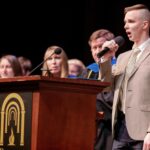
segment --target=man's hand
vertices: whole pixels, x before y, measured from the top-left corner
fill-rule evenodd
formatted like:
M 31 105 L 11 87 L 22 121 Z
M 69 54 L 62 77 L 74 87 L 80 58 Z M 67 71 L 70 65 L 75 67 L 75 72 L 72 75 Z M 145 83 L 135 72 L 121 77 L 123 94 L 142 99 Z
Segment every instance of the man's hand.
M 114 56 L 115 56 L 116 51 L 118 50 L 119 46 L 120 45 L 116 44 L 114 40 L 109 41 L 104 42 L 103 46 L 102 44 L 102 49 L 105 49 L 103 48 L 108 47 L 110 49 L 102 58 L 102 60 L 106 60 L 104 61 L 108 60 Z
M 144 139 L 143 150 L 150 150 L 150 133 L 147 133 L 147 134 Z

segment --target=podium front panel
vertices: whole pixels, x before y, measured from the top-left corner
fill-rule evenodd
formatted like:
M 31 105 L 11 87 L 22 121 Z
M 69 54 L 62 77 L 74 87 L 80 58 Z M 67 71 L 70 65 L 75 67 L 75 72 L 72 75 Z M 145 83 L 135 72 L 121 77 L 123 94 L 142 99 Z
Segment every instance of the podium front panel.
M 0 123 L 0 150 L 57 150 L 93 150 L 94 146 L 94 142 L 96 133 L 96 100 L 97 94 L 101 92 L 105 87 L 109 86 L 109 83 L 102 83 L 98 81 L 83 80 L 73 79 L 64 79 L 50 78 L 39 76 L 32 76 L 28 77 L 19 77 L 4 79 L 0 79 L 0 110 L 1 114 Z

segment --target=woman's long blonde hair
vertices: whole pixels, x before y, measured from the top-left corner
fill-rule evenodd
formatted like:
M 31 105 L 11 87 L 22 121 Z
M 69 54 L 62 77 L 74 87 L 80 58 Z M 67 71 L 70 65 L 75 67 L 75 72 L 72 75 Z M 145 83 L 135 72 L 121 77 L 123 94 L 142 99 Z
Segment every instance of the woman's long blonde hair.
M 60 76 L 61 78 L 68 77 L 68 62 L 67 64 L 68 58 L 65 52 L 61 47 L 57 46 L 51 46 L 47 48 L 45 52 L 44 57 L 45 62 L 44 62 L 43 66 L 42 70 L 43 68 L 42 75 L 44 76 L 48 76 L 48 67 L 46 61 L 48 58 L 49 57 L 52 55 L 57 48 L 61 49 L 61 53 L 58 55 L 60 55 L 62 59 L 61 74 Z

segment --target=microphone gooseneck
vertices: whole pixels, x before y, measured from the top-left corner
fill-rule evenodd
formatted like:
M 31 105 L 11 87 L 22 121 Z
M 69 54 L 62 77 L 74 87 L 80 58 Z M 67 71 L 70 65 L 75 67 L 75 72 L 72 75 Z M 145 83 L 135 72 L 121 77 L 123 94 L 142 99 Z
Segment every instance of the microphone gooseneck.
M 52 55 L 57 54 L 58 55 L 62 52 L 61 48 L 56 48 L 53 53 L 44 60 L 32 70 L 31 71 L 28 75 L 29 76 L 30 75 L 37 69 L 44 63 L 48 60 L 46 59 L 49 59 Z

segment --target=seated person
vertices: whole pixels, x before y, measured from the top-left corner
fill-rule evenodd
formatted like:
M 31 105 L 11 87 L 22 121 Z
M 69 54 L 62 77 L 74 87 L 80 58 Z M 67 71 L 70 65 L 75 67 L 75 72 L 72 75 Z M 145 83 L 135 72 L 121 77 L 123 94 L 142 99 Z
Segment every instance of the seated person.
M 18 60 L 20 63 L 22 70 L 24 76 L 29 75 L 29 74 L 32 69 L 32 64 L 31 60 L 25 57 L 21 56 L 17 58 L 19 59 Z
M 87 78 L 92 79 L 98 79 L 98 75 L 100 70 L 98 63 L 94 62 L 96 63 L 93 63 L 89 65 L 86 67 L 88 69 L 86 70 L 88 75 L 87 74 Z M 112 66 L 112 70 L 115 66 L 116 62 L 116 57 L 114 56 L 111 60 Z
M 12 55 L 5 55 L 1 57 L 0 60 L 0 77 L 3 78 L 9 78 L 17 76 L 22 76 L 23 74 L 22 75 L 22 70 L 19 62 L 16 56 Z
M 50 76 L 55 77 L 64 78 L 68 77 L 68 58 L 65 52 L 61 47 L 57 46 L 51 46 L 47 48 L 44 55 L 44 61 L 45 59 L 42 70 L 42 75 L 45 76 Z M 54 51 L 58 48 L 62 49 L 60 54 L 55 54 Z
M 77 59 L 70 59 L 68 60 L 69 70 L 69 75 L 72 76 L 76 77 L 80 76 L 80 75 L 83 71 L 85 69 L 85 65 L 84 64 L 81 60 Z
M 97 128 L 96 137 L 95 141 L 94 150 L 111 150 L 112 146 L 111 126 L 111 117 L 113 98 L 113 91 L 109 90 L 105 90 L 100 93 L 97 95 L 96 106 L 97 113 L 96 124 Z M 91 35 L 88 42 L 91 50 L 92 56 L 95 62 L 95 63 L 92 64 L 86 67 L 88 68 L 82 73 L 82 77 L 88 79 L 92 79 L 97 80 L 101 79 L 101 76 L 99 76 L 100 72 L 99 62 L 100 58 L 97 57 L 98 53 L 102 51 L 102 46 L 105 41 L 108 41 L 113 39 L 114 38 L 114 34 L 108 30 L 106 29 L 101 29 L 94 31 Z M 114 65 L 116 62 L 114 56 L 111 63 Z

